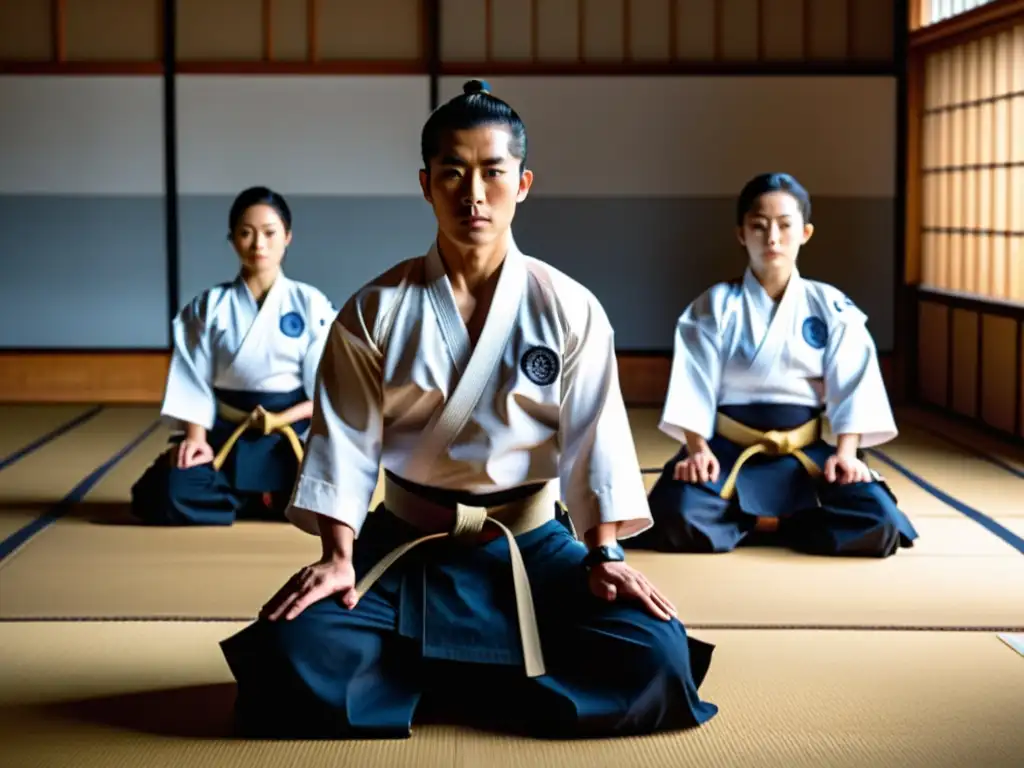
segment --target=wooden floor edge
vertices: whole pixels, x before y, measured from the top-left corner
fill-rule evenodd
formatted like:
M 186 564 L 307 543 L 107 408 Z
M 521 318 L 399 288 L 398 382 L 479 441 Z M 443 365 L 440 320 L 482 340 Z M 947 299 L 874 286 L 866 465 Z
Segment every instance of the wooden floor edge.
M 160 351 L 124 352 L 0 352 L 0 403 L 43 404 L 66 403 L 108 404 L 159 404 L 162 400 L 169 363 L 169 353 Z M 621 352 L 618 358 L 620 384 L 627 406 L 661 407 L 667 391 L 671 365 L 670 354 Z M 890 355 L 881 355 L 881 365 L 888 385 L 891 378 L 892 362 Z

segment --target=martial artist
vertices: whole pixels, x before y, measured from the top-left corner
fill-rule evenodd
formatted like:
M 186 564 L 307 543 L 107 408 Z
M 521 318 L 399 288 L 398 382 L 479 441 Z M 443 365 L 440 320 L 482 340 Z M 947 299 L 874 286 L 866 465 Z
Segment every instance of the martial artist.
M 154 462 L 132 488 L 131 510 L 144 523 L 159 525 L 230 525 L 237 519 L 281 520 L 294 485 L 313 408 L 312 397 L 317 365 L 337 310 L 321 290 L 286 277 L 281 265 L 293 235 L 291 211 L 282 195 L 257 186 L 241 192 L 229 211 L 229 236 L 242 265 L 235 280 L 205 290 L 182 309 L 173 321 L 173 348 L 161 415 L 184 434 L 172 439 L 172 448 Z
M 713 647 L 689 638 L 671 603 L 628 562 L 618 539 L 643 531 L 651 521 L 617 374 L 612 327 L 598 300 L 578 282 L 518 249 L 511 232 L 512 217 L 531 189 L 525 125 L 517 114 L 477 80 L 432 114 L 422 130 L 421 189 L 437 219 L 436 239 L 426 254 L 402 262 L 359 290 L 341 309 L 322 358 L 309 442 L 288 516 L 303 530 L 322 539 L 322 558 L 301 570 L 267 603 L 257 621 L 221 644 L 238 685 L 237 724 L 252 737 L 407 738 L 421 697 L 439 707 L 435 712 L 541 736 L 611 736 L 691 727 L 710 719 L 718 709 L 697 696 Z M 380 466 L 385 473 L 384 503 L 368 514 Z
M 883 479 L 864 463 L 862 450 L 892 440 L 898 434 L 865 314 L 836 287 L 802 277 L 796 265 L 798 253 L 813 235 L 810 198 L 804 188 L 788 174 L 763 174 L 752 179 L 738 196 L 737 235 L 750 260 L 741 280 L 714 285 L 689 305 L 677 322 L 669 387 L 660 424 L 661 430 L 681 443 L 681 451 L 667 462 L 649 497 L 655 525 L 628 546 L 680 552 L 728 552 L 742 543 L 779 544 L 813 554 L 886 557 L 911 544 L 918 535 Z

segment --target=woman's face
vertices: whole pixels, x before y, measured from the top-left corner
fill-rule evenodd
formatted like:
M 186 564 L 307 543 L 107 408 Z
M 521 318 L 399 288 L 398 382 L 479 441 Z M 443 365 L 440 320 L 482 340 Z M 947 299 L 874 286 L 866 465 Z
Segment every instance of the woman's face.
M 752 269 L 759 275 L 774 271 L 786 272 L 791 271 L 795 265 L 800 248 L 808 241 L 813 233 L 813 225 L 804 221 L 799 201 L 787 192 L 775 191 L 760 196 L 744 217 L 743 225 L 737 229 L 738 239 L 747 251 Z
M 232 243 L 241 261 L 244 270 L 251 274 L 275 270 L 279 269 L 292 236 L 278 213 L 271 205 L 258 204 L 249 207 L 238 220 L 231 235 Z

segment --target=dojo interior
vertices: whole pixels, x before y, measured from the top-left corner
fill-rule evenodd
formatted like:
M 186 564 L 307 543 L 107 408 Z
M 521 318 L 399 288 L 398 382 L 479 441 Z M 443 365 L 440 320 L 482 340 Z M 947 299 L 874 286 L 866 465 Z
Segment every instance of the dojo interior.
M 0 688 L 0 765 L 10 768 L 117 766 L 499 767 L 520 765 L 924 768 L 1020 766 L 1024 755 L 1024 4 L 1021 0 L 134 0 L 6 0 L 0 3 Z M 225 237 L 230 200 L 249 184 L 265 184 L 286 195 L 296 220 L 285 271 L 324 290 L 339 306 L 355 288 L 400 259 L 424 252 L 433 234 L 431 211 L 418 193 L 419 131 L 430 110 L 472 77 L 484 78 L 525 117 L 536 182 L 514 225 L 519 246 L 589 285 L 615 324 L 620 377 L 648 487 L 678 446 L 655 428 L 667 384 L 674 319 L 707 285 L 740 274 L 745 261 L 733 234 L 733 199 L 748 178 L 767 169 L 791 172 L 811 191 L 817 233 L 799 257 L 802 274 L 840 286 L 867 315 L 902 434 L 868 455 L 922 535 L 914 547 L 886 560 L 829 559 L 761 548 L 710 555 L 629 554 L 675 603 L 691 634 L 718 644 L 701 696 L 719 705 L 719 717 L 695 731 L 616 740 L 545 743 L 438 724 L 418 726 L 407 742 L 259 742 L 231 738 L 232 679 L 216 643 L 247 623 L 286 577 L 319 554 L 318 541 L 285 524 L 246 522 L 228 528 L 156 529 L 130 525 L 126 510 L 131 484 L 166 446 L 170 431 L 157 420 L 169 359 L 169 320 L 193 295 L 236 274 L 237 259 Z

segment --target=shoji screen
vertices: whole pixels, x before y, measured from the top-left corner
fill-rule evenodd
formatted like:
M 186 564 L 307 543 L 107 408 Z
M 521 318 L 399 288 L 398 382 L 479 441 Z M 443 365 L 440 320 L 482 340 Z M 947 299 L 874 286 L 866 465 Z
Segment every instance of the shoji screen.
M 922 279 L 925 287 L 971 293 L 986 298 L 1024 302 L 1024 67 L 1024 24 L 1010 30 L 933 54 L 927 59 L 923 137 Z

